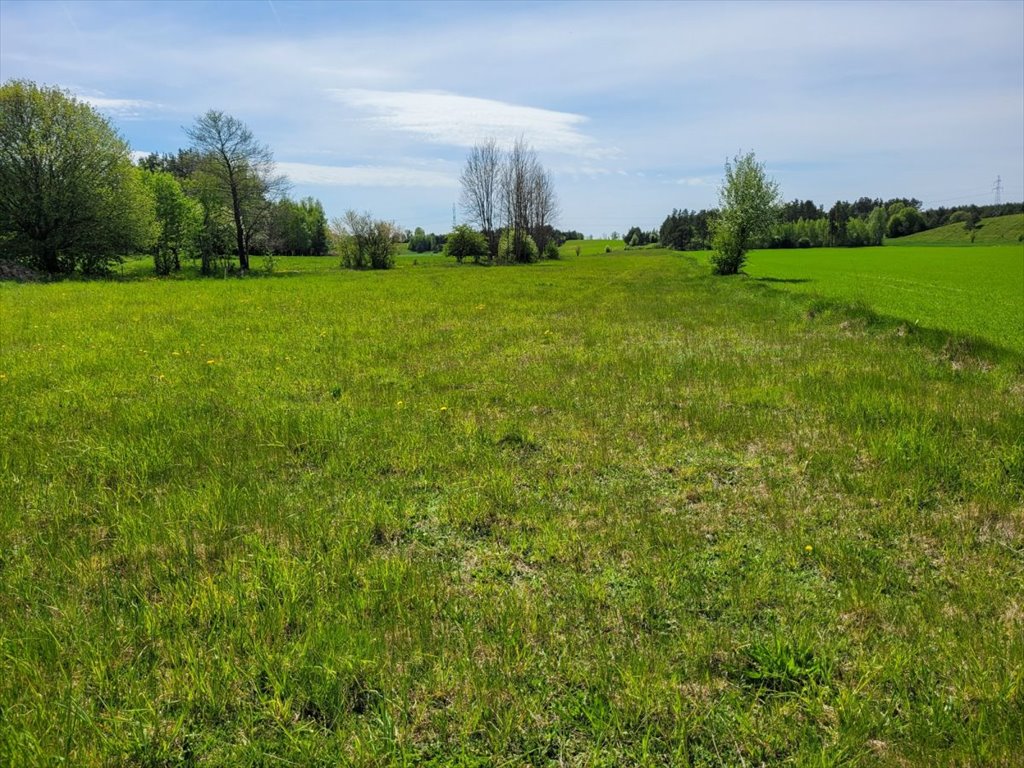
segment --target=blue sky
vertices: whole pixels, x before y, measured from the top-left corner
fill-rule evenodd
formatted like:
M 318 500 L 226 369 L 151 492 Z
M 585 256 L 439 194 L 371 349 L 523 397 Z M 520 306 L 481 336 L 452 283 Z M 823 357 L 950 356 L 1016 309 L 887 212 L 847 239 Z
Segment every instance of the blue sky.
M 269 146 L 293 183 L 292 196 L 319 196 L 331 217 L 355 207 L 410 227 L 447 231 L 459 190 L 457 180 L 469 146 L 490 135 L 506 143 L 522 133 L 554 176 L 562 210 L 560 226 L 598 235 L 635 225 L 656 228 L 672 208 L 714 206 L 724 160 L 742 150 L 754 150 L 789 198 L 811 198 L 827 207 L 839 198 L 913 196 L 932 206 L 992 202 L 995 177 L 1002 177 L 1003 201 L 1024 199 L 1024 2 L 856 3 L 306 3 L 264 0 L 252 2 L 96 3 L 55 0 L 40 3 L 0 1 L 0 79 L 23 78 L 66 88 L 104 112 L 136 151 L 173 151 L 188 144 L 182 127 L 211 107 L 243 119 Z

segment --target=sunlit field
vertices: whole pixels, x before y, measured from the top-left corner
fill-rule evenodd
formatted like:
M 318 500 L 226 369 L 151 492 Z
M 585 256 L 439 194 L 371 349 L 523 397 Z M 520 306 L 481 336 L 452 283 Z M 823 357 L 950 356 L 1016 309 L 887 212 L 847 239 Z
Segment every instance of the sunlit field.
M 390 272 L 341 271 L 335 259 L 278 258 L 275 274 L 244 277 L 154 279 L 149 261 L 130 262 L 119 280 L 0 286 L 0 765 L 1019 765 L 1024 733 L 1024 350 L 1019 321 L 1021 251 L 1005 249 L 755 252 L 743 277 L 711 278 L 705 256 L 648 250 L 600 253 L 526 267 L 486 268 L 407 253 Z
M 1024 243 L 998 246 L 951 247 L 847 248 L 755 251 L 750 256 L 745 271 L 758 282 L 775 289 L 811 294 L 854 304 L 913 326 L 975 336 L 992 344 L 1024 353 Z

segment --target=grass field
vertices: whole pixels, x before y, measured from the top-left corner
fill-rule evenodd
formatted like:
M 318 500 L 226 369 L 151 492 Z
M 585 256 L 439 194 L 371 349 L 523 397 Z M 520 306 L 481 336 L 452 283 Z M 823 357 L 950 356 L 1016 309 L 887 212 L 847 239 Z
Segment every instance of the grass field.
M 594 239 L 592 240 L 568 240 L 559 248 L 560 254 L 564 257 L 574 256 L 576 247 L 580 247 L 580 256 L 604 255 L 607 248 L 614 252 L 625 250 L 625 242 L 621 240 L 606 240 Z
M 744 270 L 765 287 L 819 296 L 862 307 L 916 326 L 978 337 L 994 345 L 1024 353 L 1024 244 L 968 248 L 943 247 L 780 250 L 753 251 Z
M 886 240 L 886 245 L 913 246 L 938 245 L 942 246 L 955 245 L 1015 245 L 1019 248 L 1024 248 L 1021 238 L 1024 238 L 1024 213 L 982 219 L 972 244 L 969 232 L 965 230 L 962 223 L 950 224 L 904 237 Z
M 126 265 L 126 280 L 0 286 L 0 765 L 1019 765 L 1024 720 L 1024 360 L 775 288 L 804 285 L 711 277 L 701 256 L 645 251 L 505 268 L 458 267 L 435 257 L 404 258 L 387 273 L 341 272 L 333 259 L 282 259 L 276 277 L 146 280 L 143 262 Z M 759 252 L 749 269 L 784 278 Z M 987 279 L 985 270 L 968 269 L 960 283 Z

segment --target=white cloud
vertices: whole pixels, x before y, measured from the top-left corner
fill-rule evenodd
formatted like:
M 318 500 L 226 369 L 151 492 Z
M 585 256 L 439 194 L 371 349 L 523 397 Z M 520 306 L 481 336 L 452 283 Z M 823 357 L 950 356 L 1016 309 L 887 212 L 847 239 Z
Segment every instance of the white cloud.
M 440 188 L 457 186 L 457 180 L 441 172 L 416 168 L 397 166 L 340 166 L 322 165 L 292 162 L 277 162 L 277 169 L 295 183 L 301 184 L 339 186 L 382 187 L 431 187 Z
M 433 91 L 389 91 L 358 89 L 328 89 L 331 97 L 349 106 L 376 114 L 371 120 L 379 126 L 415 134 L 434 143 L 464 147 L 469 147 L 491 136 L 504 143 L 510 143 L 522 135 L 535 149 L 587 156 L 600 156 L 609 153 L 578 128 L 588 120 L 582 115 L 525 106 L 494 100 Z
M 708 186 L 713 183 L 704 177 L 683 177 L 675 180 L 673 183 L 684 186 L 697 187 Z
M 162 109 L 161 105 L 151 101 L 136 99 L 109 98 L 104 96 L 96 96 L 76 94 L 78 99 L 87 103 L 95 108 L 115 115 L 124 118 L 139 117 L 142 113 Z

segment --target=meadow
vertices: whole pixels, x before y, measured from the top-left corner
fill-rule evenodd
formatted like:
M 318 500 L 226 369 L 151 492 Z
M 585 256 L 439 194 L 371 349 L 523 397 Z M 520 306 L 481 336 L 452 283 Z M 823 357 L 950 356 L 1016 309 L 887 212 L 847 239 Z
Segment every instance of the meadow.
M 1019 765 L 1024 723 L 1024 358 L 1012 327 L 956 317 L 896 315 L 879 289 L 871 306 L 846 301 L 860 279 L 799 252 L 754 253 L 747 277 L 713 278 L 703 256 L 647 250 L 600 254 L 523 267 L 488 268 L 405 254 L 391 272 L 341 272 L 334 259 L 280 259 L 274 276 L 152 279 L 145 261 L 126 265 L 123 279 L 0 286 L 0 765 Z M 917 269 L 912 275 L 987 297 L 978 314 L 1020 284 L 1011 253 L 977 268 Z M 847 259 L 883 259 L 865 248 Z

